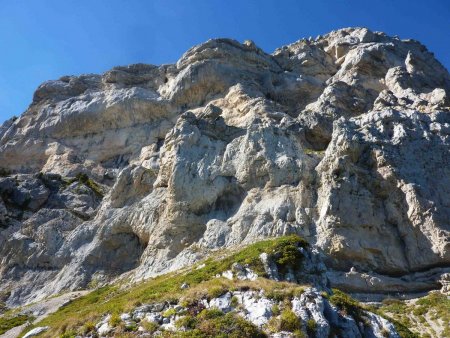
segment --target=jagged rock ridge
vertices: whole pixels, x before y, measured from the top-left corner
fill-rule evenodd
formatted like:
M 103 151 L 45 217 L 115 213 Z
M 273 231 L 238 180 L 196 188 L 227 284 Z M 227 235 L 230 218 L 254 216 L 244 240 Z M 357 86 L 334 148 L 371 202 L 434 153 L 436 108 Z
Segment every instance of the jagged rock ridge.
M 28 110 L 16 120 L 9 120 L 0 127 L 0 164 L 6 177 L 0 178 L 0 290 L 10 306 L 32 301 L 61 291 L 85 287 L 92 281 L 107 282 L 123 274 L 140 279 L 184 266 L 206 256 L 210 250 L 254 241 L 259 238 L 297 233 L 308 239 L 327 266 L 329 283 L 354 292 L 413 292 L 438 288 L 440 276 L 450 270 L 450 99 L 450 74 L 419 41 L 394 38 L 362 28 L 347 28 L 311 40 L 301 40 L 267 54 L 248 40 L 243 44 L 227 39 L 210 40 L 187 51 L 175 65 L 154 66 L 141 64 L 114 68 L 102 75 L 67 76 L 40 85 Z

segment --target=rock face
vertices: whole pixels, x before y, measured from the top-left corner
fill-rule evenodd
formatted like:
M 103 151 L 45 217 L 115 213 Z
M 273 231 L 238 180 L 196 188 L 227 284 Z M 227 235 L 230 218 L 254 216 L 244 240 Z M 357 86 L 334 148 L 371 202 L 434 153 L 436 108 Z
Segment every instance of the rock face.
M 125 273 L 137 280 L 184 266 L 206 256 L 212 250 L 251 242 L 260 238 L 291 233 L 303 235 L 315 248 L 318 257 L 327 265 L 329 283 L 356 292 L 421 291 L 439 287 L 440 276 L 450 270 L 450 74 L 419 41 L 394 38 L 362 28 L 347 28 L 314 39 L 301 40 L 267 54 L 253 44 L 224 39 L 211 40 L 187 51 L 176 64 L 156 67 L 142 64 L 114 68 L 102 75 L 67 76 L 40 85 L 28 110 L 20 117 L 0 125 L 0 164 L 4 178 L 0 178 L 0 292 L 9 306 L 25 303 L 65 290 L 72 290 L 111 280 Z M 383 280 L 389 281 L 389 290 L 383 288 Z

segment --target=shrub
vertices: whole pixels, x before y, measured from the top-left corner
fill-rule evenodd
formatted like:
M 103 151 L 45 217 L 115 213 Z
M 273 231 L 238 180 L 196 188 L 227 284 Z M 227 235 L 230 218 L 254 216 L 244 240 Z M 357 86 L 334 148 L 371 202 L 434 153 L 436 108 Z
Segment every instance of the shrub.
M 81 333 L 85 335 L 91 332 L 94 332 L 96 328 L 95 329 L 95 324 L 91 322 L 86 322 L 88 323 L 84 324 L 81 330 Z
M 93 279 L 88 283 L 87 287 L 90 289 L 95 289 L 99 287 L 100 285 L 100 281 L 97 279 Z
M 193 329 L 196 327 L 197 323 L 197 319 L 191 316 L 187 315 L 180 318 L 175 322 L 175 327 L 177 327 L 179 329 L 183 328 L 186 329 Z
M 280 331 L 280 321 L 279 317 L 272 316 L 265 325 L 265 329 L 270 332 L 273 333 Z
M 307 337 L 305 333 L 304 332 L 300 330 L 297 330 L 293 332 L 293 337 L 296 338 L 305 338 Z
M 281 241 L 275 246 L 274 250 L 277 254 L 276 264 L 282 269 L 290 266 L 294 266 L 300 262 L 303 257 L 302 253 L 298 249 L 298 241 L 292 238 L 290 238 Z
M 257 338 L 262 337 L 266 337 L 266 335 L 256 327 L 256 326 L 237 315 L 232 313 L 228 313 L 228 314 L 218 317 L 211 319 L 205 320 L 199 323 L 197 327 L 206 337 L 228 337 L 232 338 L 251 337 Z
M 128 325 L 125 325 L 125 331 L 126 331 L 130 332 L 129 331 L 133 332 L 138 330 L 138 327 L 136 323 L 133 322 Z
M 220 266 L 220 270 L 223 271 L 230 269 L 232 264 L 235 262 L 239 263 L 250 268 L 260 276 L 265 276 L 265 271 L 262 263 L 259 257 L 261 253 L 266 253 L 271 256 L 273 256 L 282 269 L 290 264 L 296 264 L 298 263 L 297 259 L 301 259 L 302 255 L 298 250 L 299 247 L 305 247 L 309 244 L 298 235 L 291 235 L 269 240 L 258 242 L 247 247 L 238 253 L 229 257 L 229 259 L 225 259 Z
M 403 302 L 397 299 L 393 298 L 387 298 L 382 301 L 383 306 L 384 305 L 394 305 L 403 304 Z
M 163 313 L 163 317 L 168 318 L 175 315 L 176 314 L 176 310 L 173 308 L 171 308 L 167 310 Z
M 230 306 L 231 304 L 231 307 L 235 308 L 239 306 L 239 302 L 237 297 L 235 296 L 234 295 L 231 299 Z
M 355 300 L 348 295 L 341 291 L 337 289 L 333 289 L 333 294 L 329 297 L 329 301 L 345 314 L 351 316 L 358 322 L 366 323 L 363 315 L 363 311 L 358 301 Z
M 113 314 L 112 314 L 109 320 L 109 324 L 111 327 L 115 327 L 121 324 L 121 320 L 120 316 L 116 313 L 115 313 Z
M 291 310 L 290 309 L 286 309 L 282 311 L 280 318 L 280 330 L 283 331 L 293 332 L 297 330 L 301 330 L 301 326 L 300 321 L 296 314 Z
M 284 290 L 280 290 L 274 289 L 267 293 L 266 297 L 273 300 L 278 301 L 278 302 L 284 300 L 286 296 Z
M 8 308 L 4 302 L 0 301 L 0 314 L 1 314 L 7 311 L 8 309 Z
M 209 309 L 205 309 L 201 311 L 197 317 L 197 318 L 201 320 L 205 320 L 217 318 L 223 316 L 224 314 L 222 311 L 216 308 L 213 308 Z
M 201 311 L 205 309 L 205 305 L 200 302 L 196 300 L 196 301 L 189 303 L 189 305 L 183 307 L 187 307 L 187 313 L 191 316 L 197 316 Z
M 329 294 L 325 291 L 323 291 L 320 293 L 323 298 L 328 299 L 329 298 Z
M 416 316 L 421 316 L 427 313 L 428 311 L 429 310 L 425 307 L 418 307 L 413 310 L 413 314 Z
M 271 332 L 287 331 L 293 333 L 298 331 L 301 332 L 301 324 L 299 319 L 293 311 L 287 308 L 281 312 L 281 316 L 275 317 L 275 312 L 279 312 L 279 309 L 271 310 L 274 314 L 270 319 L 266 325 L 267 330 Z
M 278 316 L 280 313 L 280 309 L 278 305 L 279 304 L 274 304 L 271 309 L 272 313 L 274 316 Z
M 144 320 L 140 322 L 140 324 L 147 332 L 152 333 L 152 334 L 158 330 L 159 326 L 158 324 L 152 321 Z
M 224 294 L 228 291 L 224 286 L 220 285 L 212 285 L 208 290 L 208 296 L 210 299 L 219 297 Z
M 416 334 L 409 330 L 410 329 L 403 324 L 397 321 L 390 319 L 389 319 L 394 325 L 397 332 L 400 336 L 402 338 L 419 338 L 419 335 Z

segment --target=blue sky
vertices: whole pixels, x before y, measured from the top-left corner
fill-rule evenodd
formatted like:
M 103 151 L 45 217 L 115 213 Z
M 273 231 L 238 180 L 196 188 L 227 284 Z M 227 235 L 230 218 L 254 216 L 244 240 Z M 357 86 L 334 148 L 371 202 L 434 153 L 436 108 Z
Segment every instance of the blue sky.
M 84 73 L 101 73 L 114 66 L 140 62 L 155 64 L 175 62 L 187 49 L 210 38 L 229 37 L 242 41 L 249 38 L 267 52 L 272 52 L 276 47 L 293 42 L 303 37 L 316 36 L 342 27 L 361 26 L 406 38 L 414 38 L 425 44 L 448 69 L 450 68 L 450 0 L 378 0 L 374 1 L 350 0 L 311 0 L 307 1 L 283 0 L 78 0 L 0 0 L 0 123 L 12 116 L 21 114 L 27 107 L 37 86 L 45 80 Z

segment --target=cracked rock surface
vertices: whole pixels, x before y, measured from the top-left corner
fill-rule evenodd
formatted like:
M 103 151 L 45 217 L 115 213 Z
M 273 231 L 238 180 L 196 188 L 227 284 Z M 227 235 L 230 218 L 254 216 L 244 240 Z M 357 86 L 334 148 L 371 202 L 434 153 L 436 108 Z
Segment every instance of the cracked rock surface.
M 249 41 L 242 44 L 230 39 L 212 39 L 187 51 L 176 64 L 157 66 L 140 64 L 114 68 L 101 75 L 67 76 L 43 83 L 35 92 L 31 105 L 20 117 L 5 122 L 0 128 L 0 298 L 10 306 L 31 302 L 62 291 L 87 287 L 91 283 L 106 283 L 124 274 L 138 280 L 189 265 L 216 249 L 251 242 L 261 238 L 296 233 L 309 240 L 317 254 L 318 265 L 327 271 L 328 284 L 359 293 L 414 292 L 440 288 L 441 275 L 450 271 L 450 74 L 423 45 L 413 40 L 402 40 L 362 28 L 345 28 L 314 39 L 298 41 L 268 54 Z

